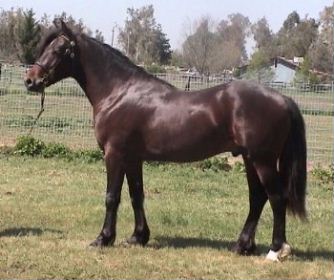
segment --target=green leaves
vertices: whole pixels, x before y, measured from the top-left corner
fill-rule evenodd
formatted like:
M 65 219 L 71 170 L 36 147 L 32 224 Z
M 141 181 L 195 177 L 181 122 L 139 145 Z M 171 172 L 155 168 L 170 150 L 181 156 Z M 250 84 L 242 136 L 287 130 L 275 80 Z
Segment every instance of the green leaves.
M 91 163 L 103 160 L 103 156 L 102 151 L 97 149 L 93 150 L 72 150 L 61 143 L 50 143 L 46 144 L 42 141 L 31 136 L 20 136 L 12 152 L 17 155 L 26 156 L 31 156 L 33 157 L 38 156 L 46 158 L 60 158 L 65 159 L 70 161 L 75 159 L 85 161 L 83 162 Z M 10 152 L 7 151 L 6 154 Z
M 23 136 L 18 138 L 17 145 L 16 143 L 14 154 L 22 155 L 33 156 L 41 155 L 43 151 L 46 147 L 45 143 L 32 137 L 28 136 Z

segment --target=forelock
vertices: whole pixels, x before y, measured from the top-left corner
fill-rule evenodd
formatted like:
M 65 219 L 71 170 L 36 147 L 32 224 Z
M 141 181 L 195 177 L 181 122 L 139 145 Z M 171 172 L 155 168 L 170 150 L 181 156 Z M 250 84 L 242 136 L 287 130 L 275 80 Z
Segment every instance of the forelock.
M 41 41 L 41 42 L 39 50 L 39 56 L 41 56 L 48 45 L 61 34 L 61 31 L 57 30 L 51 30 L 50 32 L 45 35 Z
M 68 29 L 69 34 L 64 34 L 64 33 L 61 29 L 57 28 L 53 28 L 47 33 L 43 36 L 39 49 L 39 56 L 41 56 L 44 51 L 51 42 L 59 36 L 63 34 L 64 35 L 67 37 L 72 38 L 81 33 L 81 32 L 78 28 L 78 27 L 69 28 Z

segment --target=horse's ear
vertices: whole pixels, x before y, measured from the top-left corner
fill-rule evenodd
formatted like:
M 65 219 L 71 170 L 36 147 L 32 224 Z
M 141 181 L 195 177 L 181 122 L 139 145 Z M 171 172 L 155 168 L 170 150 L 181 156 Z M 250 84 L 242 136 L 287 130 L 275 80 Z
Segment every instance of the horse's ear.
M 72 34 L 71 30 L 67 27 L 66 23 L 62 20 L 60 20 L 61 28 L 62 32 L 67 35 L 71 35 Z
M 54 22 L 55 25 L 57 29 L 61 31 L 62 34 L 66 35 L 69 39 L 74 40 L 75 37 L 73 32 L 62 19 L 56 19 Z
M 59 18 L 55 18 L 53 21 L 53 23 L 57 29 L 61 29 L 61 23 L 63 21 Z

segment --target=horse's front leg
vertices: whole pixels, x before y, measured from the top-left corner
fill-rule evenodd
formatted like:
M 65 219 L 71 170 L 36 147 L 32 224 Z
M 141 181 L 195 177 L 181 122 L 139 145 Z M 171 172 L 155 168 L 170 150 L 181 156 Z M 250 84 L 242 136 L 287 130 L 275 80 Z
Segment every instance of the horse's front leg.
M 122 185 L 123 183 L 125 171 L 124 168 L 124 162 L 122 154 L 118 151 L 114 149 L 105 149 L 105 160 L 107 172 L 107 183 L 106 198 L 105 202 L 106 206 L 106 211 L 104 223 L 101 232 L 94 242 L 91 243 L 91 246 L 106 246 L 111 245 L 114 243 L 116 236 L 116 226 L 117 212 L 120 201 Z
M 142 160 L 132 160 L 134 159 L 127 161 L 126 168 L 126 176 L 129 188 L 129 192 L 134 213 L 135 221 L 135 226 L 134 231 L 131 237 L 126 241 L 130 244 L 135 244 L 144 245 L 149 241 L 150 231 L 146 220 L 144 208 L 143 206 L 144 202 L 143 179 L 142 170 Z

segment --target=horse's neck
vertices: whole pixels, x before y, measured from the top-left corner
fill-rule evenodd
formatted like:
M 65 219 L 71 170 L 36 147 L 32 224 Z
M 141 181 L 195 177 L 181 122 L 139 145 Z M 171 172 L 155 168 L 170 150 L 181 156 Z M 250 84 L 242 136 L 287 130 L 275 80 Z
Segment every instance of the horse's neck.
M 85 92 L 86 95 L 93 107 L 102 100 L 114 94 L 116 98 L 117 91 L 117 87 L 122 84 L 123 85 L 128 81 L 129 73 L 124 69 L 117 67 L 117 65 L 110 60 L 112 56 L 105 51 L 99 46 L 93 45 L 97 43 L 87 40 L 81 42 L 80 51 L 80 57 L 79 70 L 75 78 Z

